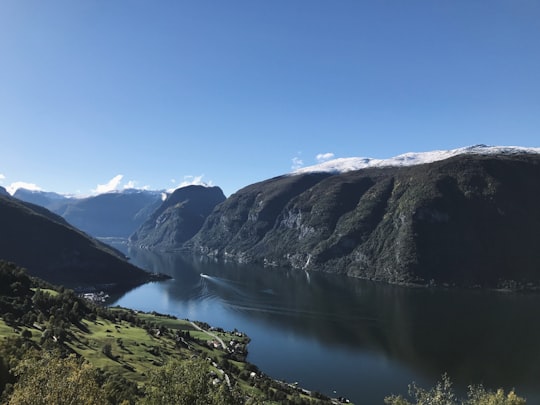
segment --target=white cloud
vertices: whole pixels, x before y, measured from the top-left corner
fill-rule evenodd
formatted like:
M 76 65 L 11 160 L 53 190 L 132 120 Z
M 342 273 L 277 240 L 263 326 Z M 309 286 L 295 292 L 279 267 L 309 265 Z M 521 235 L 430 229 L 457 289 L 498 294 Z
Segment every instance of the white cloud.
M 334 153 L 328 152 L 330 153 L 325 153 L 317 154 L 316 157 L 317 161 L 320 163 L 327 161 L 334 158 Z
M 122 187 L 125 189 L 132 189 L 136 188 L 137 181 L 130 180 Z
M 190 185 L 197 185 L 210 186 L 212 185 L 212 181 L 207 182 L 201 181 L 204 176 L 204 175 L 195 176 L 187 175 L 189 176 L 184 176 L 184 180 L 180 183 L 180 187 L 184 187 Z
M 92 192 L 99 194 L 105 193 L 116 190 L 119 186 L 122 179 L 123 179 L 123 175 L 119 174 L 111 179 L 108 183 L 104 184 L 98 184 L 96 188 L 97 189 L 92 190 Z
M 208 182 L 202 180 L 204 176 L 204 175 L 195 176 L 191 175 L 188 175 L 184 176 L 183 181 L 176 185 L 174 189 L 170 189 L 166 191 L 171 192 L 172 192 L 176 189 L 184 187 L 191 185 L 199 185 L 207 187 L 211 187 L 213 186 L 213 182 L 212 181 L 208 181 Z
M 12 196 L 17 190 L 17 189 L 22 188 L 33 191 L 44 191 L 40 187 L 33 183 L 29 183 L 20 181 L 19 182 L 15 182 L 10 184 L 6 189 Z
M 299 157 L 297 156 L 292 158 L 292 164 L 291 168 L 294 170 L 296 170 L 302 167 L 304 163 L 303 164 L 303 160 Z
M 5 175 L 4 175 L 0 173 L 0 182 L 6 178 Z

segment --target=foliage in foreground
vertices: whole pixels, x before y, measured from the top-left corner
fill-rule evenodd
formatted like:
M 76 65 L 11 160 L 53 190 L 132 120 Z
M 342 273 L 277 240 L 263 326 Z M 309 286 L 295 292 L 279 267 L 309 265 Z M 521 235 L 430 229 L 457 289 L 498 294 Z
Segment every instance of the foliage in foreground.
M 107 398 L 106 390 L 100 387 L 100 375 L 97 369 L 88 362 L 71 354 L 63 358 L 60 352 L 41 352 L 33 351 L 28 353 L 15 369 L 15 373 L 18 379 L 11 389 L 11 394 L 7 400 L 9 405 L 68 405 L 75 404 L 98 405 L 118 403 Z M 152 372 L 145 396 L 135 401 L 126 400 L 121 403 L 127 405 L 135 402 L 140 405 L 167 405 L 171 404 L 182 405 L 233 405 L 243 403 L 240 393 L 236 393 L 225 386 L 215 387 L 209 377 L 205 363 L 198 358 L 184 362 L 172 362 Z
M 409 386 L 409 395 L 415 402 L 410 402 L 401 396 L 397 396 L 393 395 L 385 398 L 385 404 L 390 405 L 522 405 L 526 404 L 526 400 L 516 395 L 513 390 L 506 394 L 503 389 L 499 389 L 495 392 L 487 390 L 481 385 L 469 386 L 468 394 L 466 399 L 458 399 L 452 387 L 452 384 L 448 376 L 444 374 L 441 380 L 432 388 L 428 390 L 419 387 L 414 383 Z
M 141 402 L 141 405 L 167 405 L 171 404 L 184 405 L 231 405 L 243 403 L 240 393 L 234 392 L 227 387 L 225 383 L 221 383 L 219 387 L 215 387 L 208 376 L 208 368 L 200 359 L 193 359 L 182 362 L 177 361 L 171 362 L 155 371 L 151 374 L 146 395 Z
M 77 358 L 73 353 L 64 359 L 50 352 L 45 351 L 27 356 L 15 369 L 15 375 L 19 377 L 18 381 L 14 384 L 12 394 L 8 401 L 10 405 L 38 405 L 55 404 L 60 405 L 76 404 L 99 405 L 107 403 L 104 392 L 99 385 L 97 372 L 88 362 Z

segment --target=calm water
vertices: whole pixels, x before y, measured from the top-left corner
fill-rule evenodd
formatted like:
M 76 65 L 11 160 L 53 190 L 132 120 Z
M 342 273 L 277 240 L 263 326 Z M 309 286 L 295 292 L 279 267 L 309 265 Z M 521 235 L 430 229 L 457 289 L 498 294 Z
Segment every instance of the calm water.
M 170 274 L 174 280 L 144 285 L 127 293 L 112 304 L 147 311 L 152 310 L 201 321 L 230 330 L 236 328 L 247 333 L 251 338 L 248 360 L 272 377 L 292 382 L 297 381 L 304 387 L 331 395 L 344 395 L 358 404 L 382 404 L 384 396 L 394 393 L 406 393 L 408 384 L 414 380 L 422 386 L 430 386 L 446 371 L 461 391 L 469 384 L 482 382 L 489 387 L 516 388 L 518 393 L 527 397 L 529 404 L 540 403 L 540 295 L 512 294 L 471 291 L 453 291 L 403 288 L 336 276 L 217 263 L 207 259 L 129 249 L 127 253 L 135 264 L 150 270 Z

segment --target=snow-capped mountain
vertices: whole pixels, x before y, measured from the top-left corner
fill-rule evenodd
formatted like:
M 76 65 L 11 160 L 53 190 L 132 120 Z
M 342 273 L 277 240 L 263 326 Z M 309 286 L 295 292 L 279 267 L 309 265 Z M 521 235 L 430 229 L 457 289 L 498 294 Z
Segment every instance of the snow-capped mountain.
M 472 146 L 448 150 L 440 150 L 425 152 L 413 152 L 402 154 L 392 158 L 386 159 L 378 159 L 362 157 L 341 158 L 335 159 L 319 164 L 298 169 L 292 172 L 292 174 L 300 174 L 316 172 L 340 173 L 368 168 L 374 167 L 403 166 L 410 166 L 427 163 L 435 162 L 459 155 L 465 154 L 486 155 L 503 154 L 510 155 L 528 153 L 540 154 L 540 148 L 531 147 L 474 145 Z

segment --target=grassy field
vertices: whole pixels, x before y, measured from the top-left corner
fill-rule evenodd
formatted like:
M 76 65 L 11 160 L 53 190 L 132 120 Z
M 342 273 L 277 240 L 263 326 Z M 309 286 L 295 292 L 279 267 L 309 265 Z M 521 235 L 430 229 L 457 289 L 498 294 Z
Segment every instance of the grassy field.
M 226 371 L 235 380 L 242 391 L 252 397 L 264 398 L 261 391 L 248 380 L 238 378 L 241 372 L 246 372 L 247 362 L 229 359 L 230 355 L 219 344 L 217 348 L 209 347 L 208 342 L 213 340 L 212 335 L 219 336 L 229 348 L 231 340 L 246 346 L 250 339 L 246 336 L 240 336 L 235 332 L 224 332 L 213 330 L 199 330 L 189 321 L 158 314 L 143 313 L 117 308 L 111 310 L 119 314 L 123 311 L 130 311 L 147 326 L 142 327 L 118 318 L 115 321 L 99 317 L 94 320 L 84 318 L 78 326 L 71 326 L 66 344 L 72 351 L 83 357 L 96 367 L 113 374 L 118 374 L 140 386 L 145 386 L 151 371 L 172 360 L 188 359 L 195 355 L 209 360 L 209 369 L 220 375 L 220 364 L 227 363 L 236 371 Z M 21 335 L 25 329 L 30 331 L 34 342 L 39 343 L 43 331 L 46 327 L 46 323 L 29 328 L 24 326 L 15 328 L 8 326 L 0 317 L 0 339 L 6 339 L 10 336 Z M 188 332 L 190 336 L 179 343 L 179 336 L 186 336 Z M 280 403 L 265 399 L 264 404 L 275 404 Z
M 83 328 L 72 331 L 75 338 L 69 345 L 73 350 L 87 359 L 95 366 L 108 371 L 121 374 L 126 378 L 143 384 L 149 371 L 156 368 L 173 359 L 184 359 L 189 357 L 195 352 L 211 358 L 218 363 L 226 354 L 223 350 L 210 349 L 203 343 L 211 338 L 205 333 L 196 330 L 190 322 L 152 314 L 137 314 L 137 316 L 149 323 L 159 325 L 167 329 L 167 333 L 162 333 L 157 329 L 149 332 L 142 328 L 131 325 L 127 321 L 114 322 L 100 318 L 95 321 L 83 320 Z M 200 339 L 201 342 L 191 340 L 188 347 L 179 347 L 176 341 L 174 331 L 189 332 L 192 338 Z M 106 345 L 110 345 L 110 355 L 108 356 L 103 352 Z M 233 339 L 233 335 L 222 334 L 229 341 Z
M 212 338 L 204 332 L 196 330 L 189 321 L 174 319 L 168 317 L 149 314 L 136 314 L 146 321 L 166 328 L 168 332 L 162 333 L 156 329 L 149 332 L 141 327 L 135 326 L 126 321 L 113 322 L 107 319 L 99 318 L 94 321 L 85 318 L 79 327 L 70 328 L 72 338 L 65 343 L 71 350 L 85 358 L 95 366 L 114 373 L 118 373 L 129 379 L 143 383 L 149 370 L 160 366 L 172 359 L 184 359 L 190 357 L 193 353 L 204 354 L 216 361 L 224 358 L 226 354 L 223 350 L 211 349 L 205 343 Z M 31 328 L 23 327 L 14 328 L 7 325 L 0 317 L 0 338 L 19 335 L 26 329 L 32 331 L 32 340 L 38 343 L 42 332 L 38 327 Z M 194 340 L 190 340 L 187 347 L 179 347 L 174 336 L 174 331 L 189 332 Z M 239 338 L 231 334 L 220 333 L 220 337 L 228 341 Z M 105 345 L 110 345 L 110 356 L 105 354 L 104 349 Z
M 4 338 L 4 339 L 13 334 L 14 332 L 13 328 L 5 324 L 5 322 L 0 317 L 0 337 Z
M 40 290 L 43 292 L 47 293 L 53 296 L 58 296 L 59 293 L 56 291 L 52 289 L 48 289 L 42 288 Z M 39 288 L 32 288 L 31 290 L 35 292 Z

